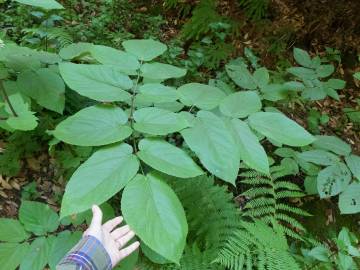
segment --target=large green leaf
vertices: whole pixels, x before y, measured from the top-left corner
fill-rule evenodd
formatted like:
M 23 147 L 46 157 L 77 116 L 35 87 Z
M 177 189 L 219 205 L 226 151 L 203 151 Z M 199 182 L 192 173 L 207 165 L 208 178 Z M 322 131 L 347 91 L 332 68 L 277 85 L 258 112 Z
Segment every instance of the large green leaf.
M 316 139 L 313 143 L 313 146 L 317 148 L 326 150 L 330 151 L 339 155 L 347 156 L 351 153 L 351 149 L 350 145 L 346 143 L 337 137 L 333 136 L 319 135 L 320 136 L 316 136 L 315 135 Z
M 153 63 L 145 63 L 141 68 L 141 75 L 145 78 L 147 78 L 153 80 L 159 80 L 161 81 L 172 78 L 179 78 L 185 76 L 187 70 L 172 65 L 155 62 Z
M 314 137 L 310 134 L 302 127 L 292 120 L 288 118 L 284 115 L 280 113 L 270 112 L 259 112 L 252 114 L 249 118 L 249 123 L 251 127 L 263 135 L 267 137 L 280 143 L 286 144 L 292 146 L 304 146 L 309 144 L 314 141 Z
M 99 146 L 121 141 L 131 135 L 132 131 L 130 127 L 124 126 L 128 120 L 126 113 L 119 107 L 107 105 L 96 105 L 84 109 L 69 117 L 60 123 L 53 132 L 53 135 L 58 139 L 70 144 L 85 146 Z
M 35 113 L 29 110 L 30 104 L 26 103 L 24 97 L 19 93 L 15 93 L 17 94 L 13 94 L 8 97 L 12 106 L 15 111 L 17 115 L 15 117 L 11 109 L 9 105 L 10 104 L 6 104 L 5 109 L 9 116 L 6 122 L 10 127 L 17 130 L 21 130 L 25 131 L 32 130 L 37 126 L 37 117 L 34 115 Z
M 268 70 L 264 67 L 258 69 L 256 69 L 253 75 L 253 78 L 258 87 L 260 88 L 264 87 L 269 84 L 270 80 L 270 75 Z
M 190 148 L 199 158 L 202 164 L 213 174 L 227 182 L 234 184 L 238 174 L 240 159 L 239 151 L 234 138 L 223 120 L 211 112 L 205 111 L 199 111 L 192 127 L 181 131 L 181 133 L 186 143 Z
M 239 65 L 229 64 L 227 65 L 226 66 L 226 71 L 229 76 L 236 84 L 242 88 L 251 90 L 255 90 L 257 88 L 257 84 L 254 79 L 253 77 L 245 66 L 241 64 Z
M 63 81 L 59 75 L 53 71 L 47 68 L 42 68 L 34 72 L 30 70 L 20 73 L 17 81 L 19 90 L 25 95 L 30 97 L 34 99 L 38 104 L 48 109 L 59 113 L 63 112 L 65 104 L 65 85 Z
M 190 83 L 182 86 L 178 88 L 180 100 L 184 105 L 189 106 L 195 106 L 201 109 L 208 110 L 213 109 L 219 105 L 221 101 L 225 98 L 225 94 L 219 88 L 203 84 L 197 83 Z
M 122 196 L 121 207 L 123 215 L 127 223 L 141 239 L 145 244 L 165 258 L 178 264 L 184 248 L 188 229 L 184 210 L 179 200 L 173 190 L 159 178 L 151 173 L 146 176 L 141 175 L 137 175 L 125 188 Z
M 13 0 L 15 1 L 24 4 L 28 5 L 42 8 L 46 10 L 59 9 L 64 9 L 64 8 L 61 4 L 54 0 Z
M 18 269 L 17 268 L 24 259 L 24 258 L 27 254 L 29 252 L 30 248 L 28 243 L 20 243 L 22 244 L 14 243 L 0 243 L 0 261 L 1 269 L 12 270 Z
M 269 164 L 268 159 L 266 153 L 264 149 L 260 143 L 257 137 L 250 129 L 246 123 L 242 121 L 234 118 L 231 122 L 234 129 L 237 135 L 237 144 L 239 148 L 240 153 L 240 157 L 245 163 L 249 167 L 265 174 L 269 174 Z
M 43 235 L 48 232 L 52 232 L 58 229 L 59 223 L 59 217 L 57 213 L 53 210 L 46 204 L 37 202 L 29 201 L 23 201 L 19 210 L 19 220 L 24 226 L 26 230 L 32 232 L 37 235 Z
M 360 184 L 358 183 L 353 183 L 347 187 L 344 192 L 341 193 L 339 197 L 339 207 L 342 214 L 354 214 L 360 212 Z
M 304 161 L 313 163 L 319 165 L 323 165 L 327 166 L 328 165 L 332 165 L 340 161 L 339 157 L 331 153 L 324 150 L 309 150 L 298 154 L 298 157 L 304 160 Z
M 80 240 L 82 236 L 82 232 L 76 232 L 72 233 L 69 231 L 64 231 L 59 233 L 54 241 L 53 245 L 52 245 L 50 250 L 48 259 L 49 265 L 51 270 L 56 270 L 56 266 L 59 262 L 71 248 L 75 246 L 76 243 Z
M 303 50 L 298 48 L 294 48 L 294 57 L 297 63 L 304 67 L 311 68 L 313 67 L 312 61 L 310 56 L 307 52 Z
M 61 63 L 59 66 L 61 75 L 68 86 L 73 90 L 86 97 L 96 100 L 106 102 L 130 100 L 131 96 L 128 92 L 124 91 L 130 89 L 133 85 L 133 84 L 129 77 L 123 74 L 113 66 L 103 65 L 90 65 L 67 63 Z
M 51 238 L 39 237 L 34 240 L 31 244 L 30 249 L 27 254 L 23 259 L 20 265 L 20 270 L 43 270 L 47 264 L 51 248 Z
M 220 105 L 220 111 L 225 115 L 230 117 L 239 118 L 243 118 L 253 113 L 260 111 L 262 106 L 260 98 L 255 91 L 240 91 L 242 92 L 237 92 L 230 95 L 223 99 Z
M 160 139 L 144 139 L 140 141 L 139 146 L 140 151 L 136 154 L 140 159 L 153 168 L 160 171 L 170 175 L 182 178 L 189 178 L 198 176 L 204 173 L 200 167 L 194 162 L 184 150 L 180 149 L 165 141 Z
M 79 42 L 81 43 L 75 43 L 71 44 L 68 46 L 61 49 L 59 53 L 60 57 L 66 60 L 70 60 L 81 57 L 85 55 L 90 54 L 91 50 L 94 45 L 91 43 L 85 43 Z
M 137 157 L 133 154 L 131 145 L 123 144 L 114 145 L 100 149 L 96 152 L 76 170 L 67 184 L 62 202 L 61 213 L 61 217 L 67 216 L 75 213 L 79 213 L 88 209 L 94 204 L 100 205 L 118 192 L 134 177 L 138 170 L 139 164 Z
M 146 84 L 139 87 L 139 91 L 140 93 L 135 97 L 143 102 L 154 103 L 168 103 L 176 101 L 178 98 L 177 91 L 173 88 L 162 84 L 152 83 L 148 83 L 150 84 Z
M 138 131 L 154 135 L 164 135 L 175 132 L 179 131 L 187 127 L 187 121 L 182 115 L 165 110 L 153 107 L 143 108 L 138 110 L 134 112 L 134 120 L 136 121 L 134 124 L 134 129 Z
M 109 47 L 100 45 L 94 45 L 91 49 L 91 53 L 94 58 L 101 63 L 107 65 L 112 65 L 118 67 L 120 71 L 124 72 L 126 74 L 131 75 L 135 75 L 138 68 L 140 68 L 140 65 L 136 57 L 126 52 Z
M 148 39 L 144 40 L 128 40 L 123 42 L 122 44 L 126 51 L 136 56 L 139 60 L 146 61 L 150 61 L 157 57 L 161 55 L 167 50 L 167 46 L 161 42 L 155 41 L 151 39 Z
M 345 190 L 349 184 L 351 180 L 351 174 L 349 170 L 344 163 L 338 163 L 330 166 L 324 169 L 318 174 L 317 179 L 317 187 L 320 197 L 323 198 L 334 196 Z
M 18 220 L 5 218 L 0 218 L 0 241 L 9 242 L 21 242 L 29 238 L 30 235 L 26 232 L 23 226 Z
M 345 158 L 345 160 L 347 165 L 355 178 L 357 178 L 360 182 L 360 157 L 356 155 L 351 155 Z

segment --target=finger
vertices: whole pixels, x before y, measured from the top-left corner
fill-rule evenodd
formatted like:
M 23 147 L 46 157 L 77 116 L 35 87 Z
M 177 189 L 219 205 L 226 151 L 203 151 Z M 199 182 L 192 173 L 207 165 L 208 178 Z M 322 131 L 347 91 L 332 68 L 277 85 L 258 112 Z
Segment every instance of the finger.
M 130 231 L 130 227 L 128 225 L 124 225 L 126 226 L 123 226 L 114 230 L 111 234 L 112 238 L 116 240 L 128 233 Z
M 120 238 L 116 240 L 116 241 L 119 246 L 119 248 L 124 247 L 135 235 L 136 234 L 132 231 L 129 231 L 129 232 Z
M 121 217 L 118 217 L 114 218 L 108 221 L 103 225 L 103 229 L 109 232 L 110 232 L 123 221 L 123 218 Z
M 96 205 L 93 205 L 92 208 L 93 217 L 91 221 L 91 223 L 88 230 L 87 231 L 88 234 L 94 231 L 96 231 L 100 229 L 102 224 L 102 212 L 100 208 Z
M 119 261 L 122 260 L 134 252 L 140 245 L 141 244 L 137 241 L 135 242 L 129 246 L 125 248 L 120 250 L 119 253 Z

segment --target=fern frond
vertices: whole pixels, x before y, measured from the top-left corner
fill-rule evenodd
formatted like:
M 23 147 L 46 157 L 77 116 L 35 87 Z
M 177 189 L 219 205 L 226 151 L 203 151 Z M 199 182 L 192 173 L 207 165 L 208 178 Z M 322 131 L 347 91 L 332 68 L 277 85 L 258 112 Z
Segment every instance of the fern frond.
M 293 198 L 299 198 L 304 196 L 305 194 L 302 192 L 286 190 L 284 191 L 279 191 L 275 193 L 275 197 L 276 199 Z
M 257 188 L 252 188 L 242 193 L 243 196 L 246 196 L 252 198 L 260 196 L 272 195 L 274 192 L 273 188 L 263 187 L 259 187 Z
M 47 29 L 47 35 L 48 39 L 57 42 L 59 48 L 62 48 L 67 46 L 73 43 L 73 39 L 71 35 L 64 30 L 66 29 L 60 28 L 49 28 L 51 29 Z
M 275 209 L 278 211 L 283 211 L 295 214 L 295 215 L 306 216 L 312 216 L 311 214 L 306 211 L 296 207 L 293 207 L 283 203 L 278 203 L 280 204 L 276 204 Z
M 301 188 L 297 185 L 291 182 L 285 181 L 279 181 L 274 183 L 274 187 L 276 190 L 281 189 L 293 190 L 297 191 L 301 191 Z

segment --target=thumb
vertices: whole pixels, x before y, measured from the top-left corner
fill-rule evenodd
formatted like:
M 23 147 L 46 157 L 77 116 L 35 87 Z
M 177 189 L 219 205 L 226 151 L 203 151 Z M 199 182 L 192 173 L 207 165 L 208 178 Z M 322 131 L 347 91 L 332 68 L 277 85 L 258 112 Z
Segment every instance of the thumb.
M 102 222 L 102 217 L 103 215 L 101 210 L 97 205 L 93 205 L 92 208 L 93 217 L 90 225 L 88 230 L 88 234 L 96 233 L 97 232 L 101 230 Z

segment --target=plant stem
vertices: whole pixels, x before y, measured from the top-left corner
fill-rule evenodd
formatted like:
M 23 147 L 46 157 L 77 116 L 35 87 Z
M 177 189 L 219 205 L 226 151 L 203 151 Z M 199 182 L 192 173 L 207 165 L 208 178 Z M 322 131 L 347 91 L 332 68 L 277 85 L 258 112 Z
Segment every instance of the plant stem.
M 135 99 L 136 91 L 140 78 L 140 71 L 138 71 L 137 74 L 137 78 L 135 84 L 132 88 L 131 106 L 130 111 L 130 117 L 129 115 L 130 121 L 130 125 L 133 130 L 134 121 L 133 112 L 134 114 L 135 106 Z M 136 141 L 135 137 L 132 134 L 131 138 L 132 137 L 134 151 L 135 153 L 137 152 L 137 148 Z M 140 62 L 140 66 L 139 69 L 141 68 L 142 62 Z
M 9 106 L 10 109 L 15 117 L 17 117 L 18 116 L 11 103 L 6 92 L 5 88 L 3 86 L 2 81 L 0 81 L 0 89 L 2 93 L 4 100 Z

